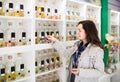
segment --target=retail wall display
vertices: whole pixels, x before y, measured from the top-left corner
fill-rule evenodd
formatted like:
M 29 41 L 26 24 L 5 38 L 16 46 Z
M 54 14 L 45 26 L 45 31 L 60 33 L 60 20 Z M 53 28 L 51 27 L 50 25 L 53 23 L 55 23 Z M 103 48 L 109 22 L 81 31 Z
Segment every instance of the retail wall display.
M 78 24 L 74 23 L 67 22 L 66 27 L 66 40 L 68 41 L 72 40 L 76 40 L 77 38 L 77 25 Z
M 18 1 L 20 0 L 0 0 L 0 16 L 7 16 L 20 17 L 25 17 L 29 15 L 30 13 L 29 8 L 27 6 L 29 5 L 25 5 L 29 2 L 27 0 L 23 1 L 25 0 Z
M 4 56 L 4 57 L 0 58 L 0 62 L 5 57 L 5 61 L 2 63 L 7 62 L 7 58 L 9 60 L 15 59 L 17 60 L 13 60 L 16 64 L 19 57 L 21 60 L 21 53 L 22 55 L 22 59 L 21 70 L 26 69 L 25 67 L 28 67 L 30 71 L 30 76 L 28 77 L 23 77 L 25 76 L 24 71 L 20 72 L 19 66 L 15 67 L 17 68 L 12 67 L 12 74 L 15 69 L 15 74 L 10 75 L 9 79 L 12 81 L 17 82 L 38 82 L 42 80 L 43 81 L 58 82 L 66 82 L 67 77 L 66 74 L 66 67 L 68 67 L 68 63 L 66 58 L 59 56 L 59 55 L 53 48 L 51 44 L 53 43 L 47 41 L 47 35 L 51 35 L 55 37 L 60 40 L 60 42 L 64 44 L 66 47 L 69 46 L 73 46 L 74 43 L 77 39 L 77 24 L 79 21 L 88 19 L 94 21 L 97 27 L 100 37 L 100 23 L 101 25 L 100 18 L 101 7 L 96 5 L 79 0 L 0 0 L 0 52 L 1 52 L 0 56 Z M 5 74 L 6 76 L 6 70 L 5 72 L 2 68 L 0 75 L 0 80 L 5 81 L 3 80 L 7 80 Z
M 119 12 L 111 10 L 110 13 L 109 17 L 110 16 L 109 29 L 110 34 L 111 34 L 115 37 L 117 38 L 118 36 L 119 38 Z M 114 20 L 115 18 L 116 20 Z M 118 21 L 116 21 L 117 19 Z
M 40 73 L 52 70 L 54 70 L 54 69 L 62 67 L 62 62 L 59 55 L 56 50 L 52 49 L 46 49 L 44 50 L 36 51 L 35 64 L 36 69 L 34 70 L 36 70 L 36 74 L 40 74 Z
M 41 81 L 45 82 L 49 81 L 50 82 L 60 82 L 59 76 L 57 72 L 54 72 L 50 73 L 46 75 L 39 76 L 36 78 L 36 82 L 43 82 Z
M 21 80 L 24 78 L 30 77 L 30 72 L 31 70 L 28 65 L 29 65 L 28 60 L 26 62 L 26 57 L 24 56 L 28 53 L 16 53 L 14 54 L 7 54 L 0 56 L 0 71 L 1 69 L 0 74 L 0 82 L 10 82 L 14 81 Z
M 22 20 L 14 19 L 16 20 L 12 19 L 7 19 L 1 18 L 0 21 L 0 41 L 1 39 L 0 47 L 8 47 L 15 46 L 30 45 L 31 43 L 31 36 L 30 32 L 29 23 L 27 21 L 29 20 Z
M 42 21 L 36 21 L 36 26 L 35 39 L 35 43 L 37 44 L 41 43 L 39 44 L 44 43 L 48 43 L 47 39 L 47 35 L 48 37 L 50 35 L 55 37 L 61 41 L 62 41 L 63 37 L 62 38 L 63 34 L 62 36 L 62 31 L 61 27 L 62 23 L 60 22 L 52 22 L 48 21 L 50 22 Z
M 58 0 L 50 0 L 52 1 L 46 0 L 36 0 L 35 13 L 36 18 L 45 19 L 52 19 L 61 20 L 62 19 L 61 15 L 62 16 L 61 10 L 62 12 L 62 7 L 58 7 L 60 6 L 57 6 L 61 4 L 61 6 L 63 1 L 61 0 L 56 1 Z

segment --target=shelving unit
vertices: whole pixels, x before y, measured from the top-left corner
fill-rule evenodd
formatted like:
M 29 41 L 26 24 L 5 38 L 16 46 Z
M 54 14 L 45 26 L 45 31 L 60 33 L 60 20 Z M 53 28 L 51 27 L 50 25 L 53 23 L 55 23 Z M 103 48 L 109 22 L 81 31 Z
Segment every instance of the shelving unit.
M 119 20 L 120 22 L 119 16 L 120 18 L 120 12 L 112 10 L 110 10 L 109 13 L 110 13 L 109 16 L 110 17 L 109 22 L 109 33 L 113 35 L 114 36 L 114 40 L 119 41 L 120 41 L 119 37 L 120 38 L 119 36 L 120 34 L 119 32 L 120 28 L 119 27 L 120 25 Z M 119 54 L 120 49 L 117 53 L 117 57 L 116 57 L 118 64 L 120 61 L 119 62 L 120 58 L 119 60 L 120 54 L 120 52 Z M 115 19 L 115 20 L 114 21 L 114 19 Z
M 61 67 L 53 69 L 54 70 L 47 71 L 37 74 L 35 74 L 35 69 L 36 53 L 37 55 L 36 51 L 44 50 L 45 49 L 49 49 L 53 48 L 51 44 L 53 43 L 48 43 L 45 37 L 48 31 L 50 36 L 51 35 L 55 36 L 60 39 L 60 40 L 66 47 L 69 46 L 73 46 L 73 45 L 77 38 L 76 34 L 77 32 L 77 28 L 76 26 L 79 21 L 87 19 L 92 20 L 95 22 L 100 36 L 101 19 L 100 18 L 101 7 L 86 2 L 75 0 L 19 0 L 0 0 L 0 2 L 4 2 L 4 5 L 5 5 L 6 2 L 8 7 L 9 2 L 10 3 L 14 3 L 12 12 L 13 10 L 16 14 L 19 9 L 20 4 L 24 4 L 24 8 L 23 12 L 24 16 L 10 16 L 8 15 L 4 16 L 0 15 L 0 33 L 6 33 L 2 35 L 7 35 L 2 38 L 0 34 L 0 39 L 4 39 L 3 40 L 3 42 L 8 41 L 13 39 L 11 38 L 15 38 L 14 41 L 15 45 L 13 46 L 9 46 L 9 45 L 5 47 L 1 47 L 0 50 L 1 53 L 0 56 L 4 56 L 6 54 L 13 54 L 13 57 L 15 53 L 24 53 L 24 57 L 22 58 L 26 61 L 25 62 L 30 70 L 30 75 L 29 77 L 21 78 L 23 79 L 12 81 L 15 82 L 36 82 L 36 79 L 34 78 L 41 76 L 49 74 L 47 73 L 57 72 L 60 82 L 66 82 L 66 77 L 67 79 L 66 72 L 66 59 L 62 57 L 60 57 L 62 63 Z M 21 43 L 22 38 L 26 38 L 25 39 L 25 45 L 22 44 L 24 43 Z M 10 8 L 3 6 L 4 8 L 3 7 L 4 12 Z M 71 31 L 70 37 L 69 35 L 69 31 Z M 6 28 L 7 28 L 11 29 L 7 31 Z M 70 27 L 67 27 L 67 23 L 68 25 Z M 9 27 L 7 26 L 11 26 L 11 28 Z M 13 35 L 10 34 L 14 33 L 13 34 Z M 68 39 L 70 38 L 72 38 L 72 39 Z M 12 22 L 12 27 L 11 25 Z

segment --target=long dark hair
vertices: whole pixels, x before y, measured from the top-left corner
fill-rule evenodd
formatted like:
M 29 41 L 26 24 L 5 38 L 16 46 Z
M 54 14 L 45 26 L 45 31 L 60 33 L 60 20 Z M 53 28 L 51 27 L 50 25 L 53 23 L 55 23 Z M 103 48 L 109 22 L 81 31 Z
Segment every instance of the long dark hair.
M 92 43 L 90 44 L 98 46 L 103 49 L 103 47 L 100 40 L 98 36 L 98 32 L 96 28 L 96 26 L 94 22 L 90 20 L 86 20 L 78 22 L 78 26 L 80 24 L 82 24 L 83 28 L 85 31 L 87 39 L 87 42 Z

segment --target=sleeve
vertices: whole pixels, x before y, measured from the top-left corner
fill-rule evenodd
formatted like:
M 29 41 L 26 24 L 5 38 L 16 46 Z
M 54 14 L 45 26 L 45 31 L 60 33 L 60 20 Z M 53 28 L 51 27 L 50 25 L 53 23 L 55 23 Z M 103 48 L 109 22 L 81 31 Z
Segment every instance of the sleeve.
M 93 64 L 94 64 L 94 68 L 88 69 L 80 68 L 80 72 L 78 76 L 81 78 L 95 78 L 99 77 L 104 74 L 104 68 L 103 55 L 104 54 L 102 49 L 98 48 L 100 49 L 96 50 L 97 53 L 96 54 L 95 60 Z
M 69 57 L 71 56 L 74 51 L 75 48 L 74 47 L 75 45 L 72 47 L 68 49 L 65 48 L 67 47 L 63 44 L 61 43 L 63 42 L 55 41 L 57 42 L 53 43 L 53 48 L 55 48 L 60 55 L 60 56 Z

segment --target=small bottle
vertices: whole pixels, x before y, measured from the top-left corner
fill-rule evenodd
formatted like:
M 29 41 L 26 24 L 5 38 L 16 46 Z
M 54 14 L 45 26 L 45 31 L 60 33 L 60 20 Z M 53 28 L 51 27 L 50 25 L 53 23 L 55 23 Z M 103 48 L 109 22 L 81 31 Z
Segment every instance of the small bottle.
M 11 46 L 15 46 L 15 32 L 12 32 L 11 35 Z
M 58 10 L 56 9 L 54 10 L 55 16 L 54 14 L 55 17 L 53 18 L 57 19 L 59 18 L 58 15 Z
M 10 16 L 9 10 L 6 10 L 5 15 L 6 16 Z
M 48 57 L 46 57 L 45 62 L 46 70 L 50 70 L 50 61 Z
M 45 32 L 41 32 L 40 43 L 45 43 L 45 39 L 46 41 L 45 36 Z
M 3 4 L 1 0 L 0 3 L 0 15 L 3 15 Z
M 35 73 L 38 74 L 39 72 L 38 62 L 38 58 L 36 56 L 35 65 Z
M 44 72 L 45 70 L 45 61 L 43 60 L 41 60 L 40 72 Z
M 16 71 L 15 65 L 13 60 L 13 56 L 12 55 L 8 55 L 8 61 L 6 63 L 7 70 L 8 76 L 7 80 L 8 78 L 8 82 L 16 79 L 17 74 Z
M 3 47 L 4 45 L 3 40 L 4 42 L 4 34 L 2 33 L 0 33 L 0 47 Z
M 29 39 L 27 43 L 27 45 L 31 45 L 31 39 Z
M 22 4 L 20 4 L 20 7 L 19 16 L 22 17 L 24 16 L 24 5 Z
M 22 45 L 26 45 L 26 32 L 22 32 Z
M 41 18 L 45 18 L 45 16 L 44 7 L 41 7 Z
M 0 56 L 0 82 L 6 82 L 7 78 L 6 69 L 5 65 L 4 65 L 2 56 Z
M 13 7 L 14 6 L 13 3 L 9 3 L 9 16 L 14 16 L 14 12 Z
M 50 13 L 50 7 L 49 9 L 48 7 L 47 12 L 46 18 L 48 19 L 52 19 L 52 17 Z
M 22 53 L 17 53 L 17 57 L 15 63 L 17 75 L 18 78 L 24 77 L 25 75 L 25 67 L 22 59 L 22 55 L 23 57 Z
M 37 38 L 38 35 L 36 31 L 35 34 L 35 44 L 38 44 L 38 36 Z
M 39 16 L 38 8 L 39 7 L 35 6 L 35 15 L 37 19 Z

